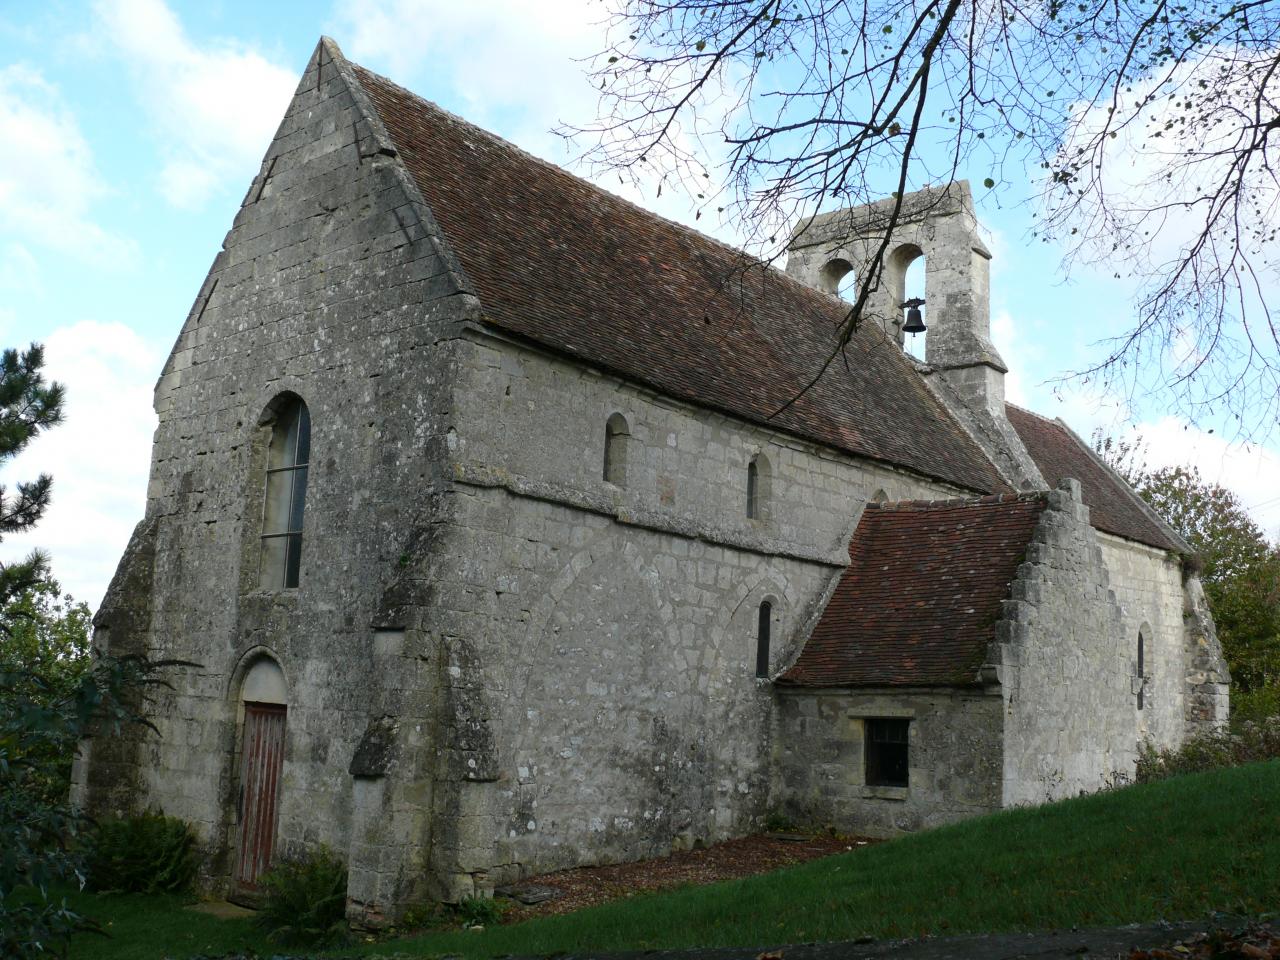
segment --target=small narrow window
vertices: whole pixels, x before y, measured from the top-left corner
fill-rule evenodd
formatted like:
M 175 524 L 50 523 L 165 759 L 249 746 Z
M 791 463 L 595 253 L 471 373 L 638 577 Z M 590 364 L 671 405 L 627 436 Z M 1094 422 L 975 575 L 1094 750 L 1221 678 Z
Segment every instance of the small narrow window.
M 772 606 L 770 602 L 764 601 L 759 605 L 758 620 L 756 670 L 756 677 L 764 679 L 769 677 Z
M 615 413 L 606 422 L 603 479 L 618 486 L 626 485 L 626 467 L 627 441 L 629 434 L 627 421 L 621 414 Z
M 308 409 L 301 399 L 293 398 L 280 408 L 273 425 L 268 454 L 261 543 L 261 584 L 266 590 L 298 587 L 310 444 L 310 422 Z
M 1145 681 L 1144 659 L 1145 635 L 1144 631 L 1140 630 L 1138 635 L 1137 652 L 1137 708 L 1140 712 L 1144 707 Z
M 866 765 L 866 784 L 872 786 L 908 787 L 909 748 L 908 743 L 909 721 L 905 719 L 869 719 L 865 721 L 866 739 L 865 761 Z
M 770 475 L 768 459 L 763 454 L 758 454 L 748 463 L 747 476 L 746 514 L 749 519 L 766 520 L 770 490 Z

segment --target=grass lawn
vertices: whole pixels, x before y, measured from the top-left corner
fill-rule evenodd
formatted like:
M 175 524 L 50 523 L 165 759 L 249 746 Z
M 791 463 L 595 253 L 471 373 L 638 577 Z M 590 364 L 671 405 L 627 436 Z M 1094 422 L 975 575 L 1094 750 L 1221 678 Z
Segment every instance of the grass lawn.
M 806 941 L 1110 925 L 1159 919 L 1194 919 L 1213 911 L 1257 914 L 1280 905 L 1280 761 L 1174 779 L 1035 808 L 1006 812 L 768 874 L 714 885 L 640 896 L 572 914 L 477 932 L 451 932 L 348 948 L 345 953 L 480 957 L 572 951 L 697 946 L 759 946 Z M 106 900 L 96 916 L 112 919 L 118 938 L 133 938 L 141 925 L 151 944 L 128 952 L 108 952 L 100 942 L 78 941 L 72 958 L 159 958 L 192 949 L 206 952 L 216 929 L 225 933 L 224 950 L 246 941 L 251 932 L 245 921 L 219 921 L 170 908 L 157 909 L 153 920 L 133 902 Z
M 79 934 L 71 942 L 70 957 L 97 960 L 159 960 L 164 957 L 184 958 L 194 954 L 220 955 L 235 951 L 252 950 L 267 956 L 282 950 L 271 946 L 251 918 L 223 919 L 189 909 L 189 900 L 166 895 L 114 894 L 103 895 L 63 891 L 70 905 L 81 913 L 97 920 L 111 936 Z

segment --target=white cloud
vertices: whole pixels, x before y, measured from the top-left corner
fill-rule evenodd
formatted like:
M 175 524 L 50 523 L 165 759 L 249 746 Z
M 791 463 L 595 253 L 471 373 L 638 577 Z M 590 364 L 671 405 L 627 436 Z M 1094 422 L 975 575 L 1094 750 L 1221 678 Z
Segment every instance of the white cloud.
M 191 42 L 178 18 L 163 0 L 100 0 L 94 6 L 106 38 L 127 63 L 137 83 L 140 98 L 153 119 L 165 158 L 159 181 L 161 193 L 176 206 L 196 209 L 226 184 L 240 189 L 249 183 L 285 111 L 299 79 L 295 71 L 269 61 L 263 54 L 231 40 L 200 45 Z
M 56 330 L 45 338 L 47 375 L 66 384 L 66 422 L 39 437 L 0 473 L 0 479 L 7 487 L 45 471 L 54 477 L 53 505 L 32 532 L 0 542 L 0 559 L 8 561 L 26 556 L 35 547 L 51 554 L 53 573 L 76 598 L 98 605 L 136 522 L 143 518 L 154 420 L 150 394 L 164 356 L 124 324 L 85 321 Z
M 108 233 L 92 218 L 92 204 L 108 191 L 95 168 L 93 156 L 76 119 L 64 103 L 58 90 L 37 72 L 18 64 L 0 69 L 0 239 L 7 233 L 23 241 L 6 243 L 0 263 L 0 285 L 37 283 L 29 245 L 43 246 L 96 263 L 119 264 L 133 255 L 133 244 Z
M 1166 416 L 1157 420 L 1135 424 L 1128 432 L 1127 439 L 1144 442 L 1148 467 L 1196 466 L 1206 481 L 1220 484 L 1236 493 L 1265 534 L 1274 541 L 1280 542 L 1280 452 L 1262 446 L 1230 443 L 1175 416 Z

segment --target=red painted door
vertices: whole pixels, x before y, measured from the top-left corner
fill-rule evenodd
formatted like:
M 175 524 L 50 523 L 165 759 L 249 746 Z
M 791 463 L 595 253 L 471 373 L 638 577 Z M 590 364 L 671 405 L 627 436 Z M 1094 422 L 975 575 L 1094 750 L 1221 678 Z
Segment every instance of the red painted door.
M 239 815 L 239 848 L 235 878 L 236 885 L 247 893 L 256 889 L 259 876 L 269 868 L 275 841 L 279 787 L 284 752 L 286 709 L 284 705 L 246 702 L 240 782 Z

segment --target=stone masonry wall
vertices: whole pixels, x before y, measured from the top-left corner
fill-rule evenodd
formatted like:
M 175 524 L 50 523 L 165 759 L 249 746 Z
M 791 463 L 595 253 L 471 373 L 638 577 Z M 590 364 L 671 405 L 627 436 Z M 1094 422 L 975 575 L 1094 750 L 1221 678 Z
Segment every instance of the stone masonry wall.
M 1188 665 L 1184 635 L 1182 565 L 1178 556 L 1100 532 L 1097 537 L 1110 577 L 1110 584 L 1123 610 L 1122 638 L 1130 645 L 1131 674 L 1137 676 L 1137 640 L 1140 630 L 1144 632 L 1143 709 L 1137 712 L 1138 737 L 1162 749 L 1180 746 L 1185 734 L 1185 690 Z
M 276 658 L 288 684 L 286 749 L 279 801 L 277 853 L 292 854 L 322 841 L 350 859 L 353 909 L 376 921 L 380 910 L 422 887 L 429 845 L 440 661 L 424 624 L 433 542 L 448 501 L 437 493 L 453 361 L 449 337 L 473 302 L 459 293 L 455 269 L 377 124 L 323 44 L 314 56 L 156 387 L 157 427 L 146 516 L 154 542 L 148 652 L 201 664 L 174 675 L 175 691 L 157 695 L 149 712 L 160 733 L 144 742 L 138 808 L 154 806 L 193 823 L 208 854 L 206 877 L 222 883 L 234 865 L 240 710 L 238 684 L 255 656 Z M 292 590 L 260 590 L 257 571 L 267 428 L 259 426 L 271 400 L 290 390 L 310 406 L 312 433 L 300 586 Z M 125 577 L 105 600 L 101 625 L 109 634 L 115 612 L 138 607 L 137 588 Z M 352 772 L 353 757 L 372 727 L 387 741 L 377 760 Z M 93 806 L 92 756 L 83 773 L 82 799 Z
M 535 870 L 658 855 L 677 846 L 727 837 L 759 825 L 770 804 L 771 693 L 754 675 L 758 605 L 767 598 L 773 609 L 771 661 L 775 672 L 787 663 L 847 557 L 847 542 L 866 497 L 945 496 L 939 485 L 887 468 L 834 455 L 779 434 L 658 397 L 607 376 L 477 331 L 461 354 L 456 413 L 449 443 L 456 490 L 450 541 L 457 551 L 435 587 L 442 641 L 467 652 L 450 682 L 480 719 L 487 748 L 456 758 L 464 777 L 455 806 L 464 813 L 453 837 L 439 839 L 440 872 L 453 875 L 456 894 Z M 625 482 L 604 480 L 605 423 L 617 412 L 627 418 Z M 760 452 L 769 460 L 768 496 L 760 519 L 746 518 L 746 464 Z
M 1002 700 L 997 693 L 955 690 L 858 690 L 820 691 L 780 688 L 777 692 L 777 737 L 774 748 L 778 786 L 777 810 L 795 822 L 816 827 L 832 826 L 841 831 L 886 837 L 997 810 L 1001 805 Z M 865 720 L 871 718 L 909 718 L 909 785 L 905 788 L 866 785 Z
M 1005 806 L 1042 802 L 1100 788 L 1116 773 L 1132 775 L 1139 732 L 1134 671 L 1134 650 L 1095 530 L 1089 524 L 1089 509 L 1080 502 L 1078 482 L 1066 479 L 1060 489 L 1048 493 L 1049 500 L 1012 588 L 1012 599 L 1005 601 L 1004 618 L 997 626 L 998 647 L 992 657 L 998 663 L 1005 708 L 1003 798 Z

